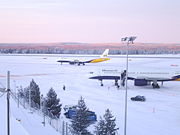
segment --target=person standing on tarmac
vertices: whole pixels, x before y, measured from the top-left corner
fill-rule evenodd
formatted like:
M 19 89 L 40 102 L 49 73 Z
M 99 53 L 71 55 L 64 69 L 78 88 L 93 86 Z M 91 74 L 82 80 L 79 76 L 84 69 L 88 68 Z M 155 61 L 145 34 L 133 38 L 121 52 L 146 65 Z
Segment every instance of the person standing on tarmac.
M 66 87 L 65 89 L 65 85 L 63 85 L 63 89 L 65 92 Z
M 126 70 L 124 70 L 121 74 L 121 86 L 123 86 L 124 88 L 125 84 L 126 74 Z

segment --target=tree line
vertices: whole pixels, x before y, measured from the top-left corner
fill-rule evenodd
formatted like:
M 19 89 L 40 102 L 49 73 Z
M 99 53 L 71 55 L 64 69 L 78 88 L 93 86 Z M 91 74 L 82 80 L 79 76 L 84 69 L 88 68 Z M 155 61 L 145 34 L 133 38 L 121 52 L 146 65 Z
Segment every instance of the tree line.
M 25 49 L 7 48 L 2 48 L 4 49 L 0 49 L 0 53 L 5 54 L 100 54 L 105 50 L 103 49 L 82 49 L 84 50 L 76 49 L 69 49 L 57 48 L 39 49 Z M 180 54 L 180 50 L 178 49 L 159 48 L 149 49 L 143 48 L 141 49 L 131 49 L 129 50 L 129 54 Z M 126 50 L 124 49 L 113 49 L 109 48 L 110 50 L 109 54 L 113 55 L 122 54 L 126 54 Z

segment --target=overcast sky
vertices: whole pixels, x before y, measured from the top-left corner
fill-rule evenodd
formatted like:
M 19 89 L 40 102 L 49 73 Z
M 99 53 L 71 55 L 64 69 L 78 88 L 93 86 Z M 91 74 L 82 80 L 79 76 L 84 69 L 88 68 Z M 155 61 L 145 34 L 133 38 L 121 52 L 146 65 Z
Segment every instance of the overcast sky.
M 100 42 L 104 43 L 115 42 L 120 42 L 121 38 L 125 36 L 137 36 L 137 42 L 158 43 L 180 43 L 180 0 L 0 0 L 0 42 L 6 43 L 19 42 L 84 42 L 93 43 Z

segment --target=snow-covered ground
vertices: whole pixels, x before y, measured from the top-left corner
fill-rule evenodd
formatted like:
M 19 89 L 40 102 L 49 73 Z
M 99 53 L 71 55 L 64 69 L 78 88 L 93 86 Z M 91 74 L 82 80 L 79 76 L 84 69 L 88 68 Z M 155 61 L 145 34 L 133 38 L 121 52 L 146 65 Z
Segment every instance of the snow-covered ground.
M 59 133 L 55 130 L 48 124 L 45 125 L 45 128 L 44 125 L 42 124 L 43 120 L 43 117 L 40 116 L 35 113 L 31 113 L 33 112 L 25 109 L 21 106 L 18 108 L 17 104 L 14 101 L 11 96 L 10 101 L 10 134 L 13 135 L 41 135 L 39 134 L 46 135 L 59 135 Z M 7 118 L 6 113 L 7 115 L 6 108 L 6 94 L 0 98 L 0 135 L 6 135 L 7 133 Z
M 112 112 L 112 113 L 116 118 L 117 127 L 119 127 L 118 134 L 123 134 L 124 130 L 124 109 L 125 89 L 121 87 L 118 91 L 114 85 L 114 81 L 103 81 L 104 85 L 102 88 L 99 81 L 87 79 L 94 75 L 100 75 L 102 70 L 124 70 L 126 66 L 126 59 L 113 57 L 111 60 L 105 62 L 99 63 L 86 64 L 85 66 L 78 66 L 66 64 L 61 65 L 56 62 L 58 59 L 58 55 L 49 56 L 51 55 L 27 55 L 18 55 L 14 56 L 8 55 L 0 55 L 0 84 L 6 86 L 6 74 L 8 70 L 11 72 L 11 88 L 13 92 L 16 92 L 16 87 L 18 86 L 27 87 L 32 79 L 39 85 L 41 93 L 45 95 L 52 86 L 54 88 L 60 99 L 63 106 L 68 105 L 77 104 L 77 103 L 81 95 L 85 100 L 87 106 L 91 111 L 95 111 L 98 117 L 103 115 L 105 113 L 105 109 L 109 108 Z M 165 82 L 163 86 L 159 89 L 152 89 L 152 86 L 140 87 L 134 86 L 134 81 L 128 81 L 128 103 L 127 126 L 127 135 L 132 135 L 136 134 L 141 135 L 179 135 L 180 131 L 179 124 L 180 126 L 180 82 Z M 41 122 L 42 118 L 29 113 L 22 109 L 18 109 L 16 104 L 12 102 L 11 115 L 12 124 L 11 129 L 15 135 L 24 135 L 28 134 L 33 135 L 39 135 L 40 132 L 43 133 L 56 135 L 57 133 L 50 127 L 44 128 Z M 129 72 L 135 72 L 143 71 L 150 72 L 167 72 L 173 75 L 176 72 L 180 72 L 180 60 L 180 55 L 176 55 L 179 59 L 167 58 L 129 58 Z M 6 108 L 5 104 L 6 100 L 4 96 L 0 98 L 0 134 L 5 134 L 6 119 Z M 130 100 L 131 96 L 144 95 L 148 101 L 145 102 L 134 102 Z M 21 122 L 17 121 L 17 117 L 23 117 Z M 63 90 L 63 85 L 66 85 L 66 91 Z M 92 59 L 89 55 L 86 59 Z M 35 121 L 37 125 L 33 125 Z M 56 133 L 49 133 L 54 132 Z

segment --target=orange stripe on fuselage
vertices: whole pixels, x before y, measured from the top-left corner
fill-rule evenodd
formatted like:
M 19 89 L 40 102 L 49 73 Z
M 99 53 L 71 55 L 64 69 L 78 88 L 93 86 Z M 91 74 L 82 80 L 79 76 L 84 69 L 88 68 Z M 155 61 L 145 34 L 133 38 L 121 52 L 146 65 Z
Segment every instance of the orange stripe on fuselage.
M 95 63 L 104 61 L 111 60 L 108 58 L 97 58 L 99 59 L 94 59 L 89 62 L 91 63 Z

